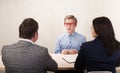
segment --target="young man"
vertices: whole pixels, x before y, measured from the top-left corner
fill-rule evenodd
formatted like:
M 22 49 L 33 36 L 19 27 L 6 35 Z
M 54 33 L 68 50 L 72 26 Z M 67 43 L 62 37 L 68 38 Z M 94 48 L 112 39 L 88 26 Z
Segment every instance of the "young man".
M 67 33 L 64 34 L 58 37 L 55 51 L 56 55 L 57 53 L 66 54 L 77 54 L 80 49 L 80 47 L 82 44 L 83 43 L 86 41 L 85 36 L 82 35 L 76 32 L 75 33 L 75 29 L 77 25 L 77 21 L 76 17 L 75 17 L 72 15 L 67 15 L 64 20 L 64 26 L 66 27 Z
M 19 35 L 20 39 L 17 43 L 10 45 L 4 46 L 2 49 L 2 59 L 3 63 L 5 66 L 5 72 L 8 73 L 47 73 L 47 70 L 52 71 L 56 71 L 57 69 L 57 64 L 51 57 L 48 53 L 48 52 L 47 48 L 37 45 L 35 43 L 38 38 L 38 23 L 32 18 L 26 18 L 19 27 Z

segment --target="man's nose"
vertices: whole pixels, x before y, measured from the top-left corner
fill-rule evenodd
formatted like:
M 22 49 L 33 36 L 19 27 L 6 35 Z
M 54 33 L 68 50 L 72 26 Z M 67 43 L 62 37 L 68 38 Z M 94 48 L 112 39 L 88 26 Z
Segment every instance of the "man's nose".
M 69 29 L 71 25 L 68 25 Z

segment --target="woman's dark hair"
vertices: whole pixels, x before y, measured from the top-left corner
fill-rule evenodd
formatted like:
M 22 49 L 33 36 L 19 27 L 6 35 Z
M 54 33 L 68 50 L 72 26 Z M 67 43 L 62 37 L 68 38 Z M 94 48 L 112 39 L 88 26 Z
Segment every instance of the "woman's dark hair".
M 105 49 L 108 55 L 110 56 L 111 55 L 119 49 L 120 49 L 120 44 L 115 38 L 114 30 L 111 22 L 107 17 L 98 17 L 94 19 L 93 22 L 93 26 L 95 30 L 96 33 L 100 39 L 103 43 L 105 47 Z
M 35 34 L 36 31 L 37 33 L 38 29 L 38 25 L 37 21 L 36 21 L 32 18 L 27 18 L 25 19 L 24 19 L 22 23 L 19 27 L 19 36 L 20 38 L 31 39 Z

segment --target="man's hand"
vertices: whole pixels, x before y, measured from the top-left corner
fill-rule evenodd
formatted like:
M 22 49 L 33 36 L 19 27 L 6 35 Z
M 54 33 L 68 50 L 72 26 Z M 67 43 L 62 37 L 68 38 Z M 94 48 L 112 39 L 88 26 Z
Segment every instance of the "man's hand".
M 61 54 L 69 54 L 69 50 L 65 49 L 63 50 L 62 50 Z
M 77 54 L 78 52 L 78 50 L 74 49 L 70 49 L 69 52 L 69 54 Z

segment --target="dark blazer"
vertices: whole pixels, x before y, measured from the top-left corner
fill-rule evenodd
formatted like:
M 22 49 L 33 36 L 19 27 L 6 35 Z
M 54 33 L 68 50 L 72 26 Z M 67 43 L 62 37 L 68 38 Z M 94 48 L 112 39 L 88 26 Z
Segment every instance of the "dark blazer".
M 75 68 L 80 71 L 83 71 L 86 67 L 88 72 L 91 71 L 111 71 L 112 73 L 116 73 L 116 72 L 115 68 L 118 62 L 118 59 L 120 59 L 120 51 L 118 51 L 111 56 L 108 56 L 102 43 L 99 39 L 98 37 L 92 41 L 84 43 L 81 47 L 81 50 L 80 50 L 77 58 L 75 64 Z
M 20 40 L 19 42 L 18 40 L 18 43 L 6 46 L 5 45 L 2 49 L 2 59 L 3 63 L 5 66 L 6 73 L 47 73 L 48 69 L 50 71 L 56 71 L 57 69 L 57 64 L 51 57 L 48 53 L 48 52 L 47 48 L 33 44 L 29 42 Z

